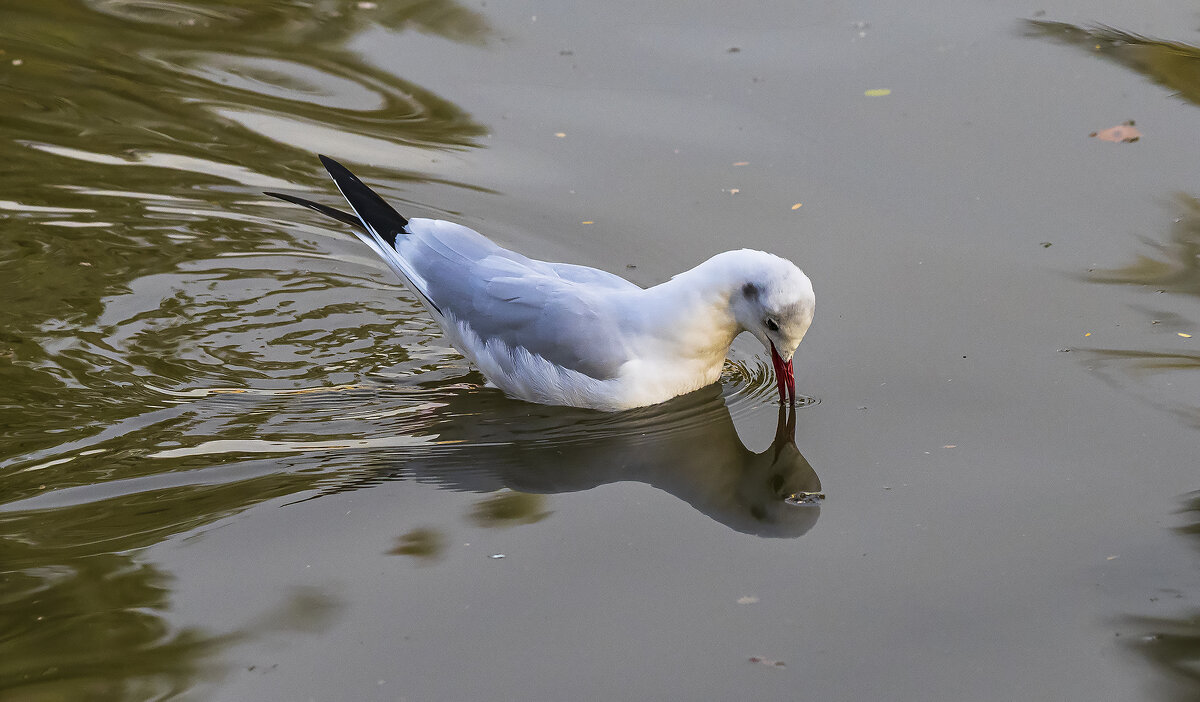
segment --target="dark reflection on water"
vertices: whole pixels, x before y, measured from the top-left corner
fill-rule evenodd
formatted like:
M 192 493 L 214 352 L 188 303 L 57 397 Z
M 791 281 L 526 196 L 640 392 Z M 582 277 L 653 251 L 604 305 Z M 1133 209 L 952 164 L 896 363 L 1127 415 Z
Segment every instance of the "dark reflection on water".
M 812 504 L 791 504 L 788 497 L 820 494 L 821 480 L 794 442 L 796 414 L 780 408 L 774 441 L 766 450 L 756 454 L 741 442 L 719 387 L 713 386 L 659 406 L 612 415 L 565 408 L 541 408 L 509 400 L 499 395 L 451 397 L 428 418 L 438 438 L 436 454 L 427 450 L 387 449 L 367 453 L 357 469 L 341 471 L 328 492 L 358 489 L 389 480 L 414 480 L 433 483 L 448 489 L 490 493 L 506 488 L 516 492 L 498 494 L 477 503 L 472 519 L 481 525 L 500 526 L 537 521 L 548 516 L 537 495 L 579 491 L 617 482 L 641 482 L 670 493 L 715 520 L 738 531 L 769 537 L 799 537 L 811 529 L 819 515 L 818 497 Z
M 0 504 L 0 512 L 69 510 L 104 504 L 105 509 L 135 511 L 139 500 L 154 503 L 164 536 L 273 497 L 317 490 L 305 498 L 363 488 L 396 479 L 414 479 L 451 489 L 490 493 L 506 488 L 525 494 L 578 491 L 618 481 L 643 481 L 679 497 L 710 517 L 739 531 L 767 536 L 798 536 L 810 529 L 820 511 L 816 505 L 787 504 L 786 497 L 821 492 L 820 480 L 794 442 L 796 413 L 779 412 L 775 440 L 765 452 L 753 453 L 739 438 L 730 413 L 751 405 L 754 394 L 718 384 L 658 406 L 616 414 L 534 405 L 508 399 L 497 391 L 462 382 L 431 387 L 351 387 L 265 393 L 221 392 L 145 416 L 116 430 L 119 445 L 135 444 L 140 448 L 103 451 L 81 444 L 62 456 L 23 468 L 13 476 L 22 478 L 24 498 Z M 471 520 L 489 526 L 534 522 L 548 516 L 535 495 L 492 496 L 477 505 Z M 59 460 L 77 475 L 53 489 L 29 484 Z M 225 501 L 206 511 L 198 494 L 220 495 Z M 176 519 L 170 505 L 182 511 Z
M 1187 101 L 1200 105 L 1200 48 L 1182 43 L 1156 40 L 1108 27 L 1084 28 L 1059 22 L 1029 21 L 1025 23 L 1027 34 L 1077 46 L 1100 58 L 1115 61 L 1170 89 Z M 1111 348 L 1082 350 L 1083 361 L 1107 382 L 1177 416 L 1192 426 L 1200 427 L 1200 404 L 1191 372 L 1200 369 L 1200 356 L 1174 351 Z M 1150 252 L 1137 254 L 1132 262 L 1113 269 L 1091 269 L 1080 278 L 1094 283 L 1139 286 L 1154 292 L 1200 296 L 1200 199 L 1180 193 L 1174 199 L 1175 214 L 1165 244 L 1143 236 L 1141 242 Z M 1192 320 L 1162 304 L 1138 306 L 1155 332 L 1164 335 L 1191 334 L 1197 330 Z
M 1196 390 L 1200 382 L 1200 355 L 1170 351 L 1115 349 L 1084 350 L 1083 361 L 1110 384 L 1176 416 L 1189 425 L 1200 429 L 1200 404 Z M 1200 48 L 1180 43 L 1154 40 L 1105 27 L 1086 29 L 1053 22 L 1030 22 L 1030 32 L 1078 46 L 1104 58 L 1120 63 L 1175 91 L 1179 97 L 1200 105 Z M 1182 194 L 1175 198 L 1177 211 L 1166 244 L 1143 238 L 1143 244 L 1154 251 L 1150 254 L 1139 254 L 1133 262 L 1119 268 L 1091 270 L 1085 279 L 1099 283 L 1145 286 L 1161 293 L 1200 295 L 1200 199 Z M 1124 646 L 1147 661 L 1162 675 L 1156 686 L 1163 700 L 1195 700 L 1200 686 L 1200 610 L 1194 609 L 1177 617 L 1129 616 L 1118 622 Z M 1166 309 L 1142 308 L 1162 332 L 1195 331 L 1189 319 Z M 1200 534 L 1200 494 L 1189 497 L 1185 510 L 1194 521 L 1178 531 L 1194 538 Z
M 292 451 L 266 459 L 222 454 L 151 460 L 151 451 L 207 440 L 250 441 L 273 435 L 292 442 L 313 441 L 313 423 L 255 406 L 197 402 L 219 389 L 271 393 L 339 387 L 384 368 L 397 387 L 416 374 L 432 385 L 462 374 L 409 304 L 371 277 L 369 267 L 349 274 L 327 261 L 324 230 L 278 226 L 260 204 L 263 187 L 303 189 L 325 179 L 312 168 L 310 142 L 336 131 L 349 152 L 367 153 L 385 146 L 413 155 L 405 172 L 387 174 L 384 182 L 435 181 L 469 189 L 418 155 L 473 148 L 485 129 L 461 109 L 432 91 L 376 68 L 346 46 L 353 37 L 374 25 L 419 31 L 478 46 L 491 32 L 481 15 L 452 0 L 221 3 L 180 0 L 50 0 L 5 4 L 0 29 L 0 263 L 0 500 L 8 510 L 0 513 L 0 699 L 163 699 L 188 692 L 219 670 L 217 651 L 238 640 L 277 631 L 320 631 L 337 611 L 335 599 L 307 590 L 283 595 L 276 611 L 227 633 L 176 625 L 170 619 L 171 575 L 142 556 L 145 549 L 276 497 L 313 489 L 323 475 L 318 462 Z M 11 509 L 35 494 L 51 499 L 40 507 Z
M 425 527 L 421 527 L 410 530 L 397 539 L 394 547 L 386 553 L 390 555 L 400 555 L 409 556 L 426 563 L 431 563 L 441 558 L 445 551 L 446 545 L 446 540 L 443 534 L 438 530 Z
M 1162 292 L 1181 293 L 1189 295 L 1200 295 L 1200 199 L 1184 194 L 1178 194 L 1174 200 L 1176 213 L 1165 244 L 1148 239 L 1142 239 L 1144 245 L 1154 251 L 1150 254 L 1138 254 L 1133 262 L 1115 269 L 1098 269 L 1090 272 L 1088 278 L 1094 282 L 1148 286 Z
M 325 262 L 319 247 L 263 216 L 258 193 L 264 186 L 299 188 L 324 179 L 313 170 L 308 145 L 294 142 L 335 127 L 349 151 L 367 152 L 385 143 L 417 153 L 469 148 L 485 130 L 457 106 L 424 89 L 371 66 L 344 46 L 353 35 L 373 24 L 424 31 L 471 43 L 484 42 L 489 29 L 476 13 L 450 1 L 388 2 L 368 11 L 352 0 L 332 0 L 303 7 L 119 0 L 53 1 L 7 6 L 0 27 L 5 72 L 0 83 L 0 157 L 7 166 L 0 175 L 0 292 L 7 319 L 0 332 L 0 464 L 80 438 L 163 402 L 143 392 L 143 382 L 170 388 L 186 385 L 236 385 L 248 379 L 295 387 L 345 382 L 353 373 L 331 378 L 321 352 L 342 344 L 364 348 L 373 334 L 398 325 L 393 293 L 372 300 L 332 299 L 328 291 L 365 285 Z M 411 179 L 452 181 L 420 170 L 427 157 L 406 174 L 387 174 L 392 183 Z
M 494 528 L 536 523 L 550 516 L 551 512 L 544 509 L 546 498 L 542 495 L 516 492 L 500 492 L 477 502 L 471 516 L 474 522 L 480 526 Z
M 193 532 L 265 500 L 296 495 L 303 501 L 405 478 L 430 483 L 452 490 L 494 493 L 477 501 L 467 516 L 479 526 L 499 527 L 531 523 L 550 517 L 543 494 L 582 490 L 617 481 L 638 481 L 663 489 L 730 528 L 764 536 L 797 537 L 811 529 L 820 514 L 817 504 L 795 506 L 784 501 L 795 493 L 819 493 L 820 480 L 794 443 L 796 414 L 780 410 L 775 441 L 761 454 L 747 449 L 737 435 L 726 400 L 739 408 L 737 389 L 727 397 L 717 385 L 658 407 L 614 415 L 516 402 L 494 391 L 459 384 L 394 390 L 370 400 L 370 391 L 360 388 L 259 394 L 240 392 L 199 396 L 154 419 L 127 426 L 119 441 L 146 448 L 138 452 L 116 450 L 129 464 L 98 454 L 69 457 L 77 469 L 94 476 L 72 487 L 32 491 L 34 496 L 0 505 L 0 562 L 3 566 L 0 688 L 83 694 L 96 699 L 152 698 L 185 690 L 220 672 L 218 650 L 241 639 L 288 627 L 308 631 L 327 622 L 337 603 L 310 593 L 303 601 L 280 606 L 296 616 L 268 618 L 220 635 L 168 624 L 169 576 L 137 557 L 140 550 L 178 534 Z M 390 553 L 434 564 L 443 553 L 447 537 L 437 530 L 419 527 L 400 537 Z M 307 428 L 301 437 L 264 439 L 268 427 L 282 419 Z M 348 422 L 360 425 L 357 432 L 346 432 Z M 311 432 L 328 423 L 324 437 Z
M 1082 359 L 1092 371 L 1112 386 L 1128 393 L 1152 406 L 1170 413 L 1191 427 L 1200 428 L 1200 404 L 1195 393 L 1200 379 L 1200 355 L 1173 352 L 1107 349 L 1081 351 Z
M 1200 688 L 1200 608 L 1193 608 L 1177 617 L 1128 616 L 1118 622 L 1123 634 L 1122 641 L 1126 649 L 1136 653 L 1153 666 L 1163 677 L 1156 686 L 1161 698 L 1175 702 L 1190 702 L 1197 699 Z M 1193 540 L 1193 545 L 1200 547 L 1200 491 L 1187 497 L 1182 511 L 1191 522 L 1175 529 L 1177 532 Z
M 1200 427 L 1200 356 L 1175 349 L 1139 349 L 1101 348 L 1080 350 L 1082 361 L 1100 377 L 1113 386 L 1153 406 L 1171 413 L 1190 426 Z M 1154 250 L 1152 254 L 1138 254 L 1133 262 L 1117 268 L 1091 270 L 1082 279 L 1096 283 L 1138 286 L 1157 294 L 1200 296 L 1200 200 L 1180 193 L 1175 200 L 1175 213 L 1166 243 L 1143 239 L 1144 245 Z M 1171 297 L 1165 297 L 1154 303 L 1135 306 L 1146 321 L 1146 327 L 1159 342 L 1166 338 L 1173 345 L 1181 340 L 1178 334 L 1196 335 L 1196 323 L 1184 313 L 1169 308 L 1178 301 Z
M 478 13 L 450 0 L 225 3 L 154 0 L 50 0 L 6 6 L 0 29 L 0 295 L 6 315 L 0 329 L 0 697 L 26 699 L 153 699 L 185 693 L 221 671 L 219 651 L 240 640 L 280 631 L 314 631 L 328 625 L 339 603 L 315 591 L 285 594 L 277 612 L 222 633 L 176 624 L 171 617 L 171 575 L 145 555 L 149 547 L 212 528 L 226 518 L 268 501 L 295 502 L 400 478 L 483 494 L 462 516 L 479 526 L 504 527 L 554 518 L 547 494 L 636 480 L 666 490 L 722 524 L 754 535 L 795 537 L 811 529 L 820 508 L 786 504 L 791 493 L 820 491 L 820 481 L 794 443 L 794 424 L 782 416 L 774 445 L 758 455 L 742 445 L 732 420 L 772 397 L 769 368 L 758 359 L 728 363 L 723 383 L 660 408 L 612 415 L 526 405 L 484 387 L 414 302 L 354 241 L 339 232 L 275 219 L 260 190 L 327 188 L 310 155 L 334 139 L 348 160 L 398 163 L 399 173 L 358 166 L 393 201 L 406 205 L 405 187 L 421 181 L 479 190 L 444 163 L 443 154 L 476 148 L 486 128 L 436 92 L 376 68 L 347 45 L 372 25 L 423 32 L 484 47 L 492 31 Z M 434 564 L 445 550 L 446 534 L 417 527 L 397 539 L 391 553 Z
M 286 595 L 274 611 L 233 631 L 216 634 L 192 626 L 178 627 L 168 620 L 171 575 L 139 558 L 139 551 L 169 536 L 211 521 L 246 502 L 257 502 L 273 491 L 270 477 L 253 484 L 189 489 L 167 494 L 143 494 L 67 508 L 0 514 L 0 698 L 40 700 L 73 699 L 105 700 L 162 699 L 186 692 L 221 672 L 218 651 L 234 642 L 278 632 L 318 632 L 330 625 L 340 604 L 327 594 L 305 588 Z
M 1082 361 L 1108 383 L 1153 406 L 1168 411 L 1189 425 L 1200 428 L 1200 373 L 1200 356 L 1171 350 L 1105 348 L 1081 350 Z M 1093 55 L 1119 63 L 1176 92 L 1179 97 L 1200 106 L 1200 48 L 1182 43 L 1156 40 L 1108 27 L 1084 28 L 1059 22 L 1029 21 L 1025 25 L 1028 34 L 1080 47 Z M 1154 293 L 1200 296 L 1200 199 L 1180 192 L 1173 200 L 1175 212 L 1165 243 L 1144 236 L 1140 241 L 1149 252 L 1137 254 L 1129 264 L 1109 269 L 1093 268 L 1079 278 L 1096 283 L 1144 287 Z M 1137 306 L 1154 333 L 1178 342 L 1177 334 L 1195 335 L 1196 323 L 1185 314 L 1169 308 L 1172 299 L 1162 303 Z
M 1194 104 L 1200 104 L 1200 48 L 1184 43 L 1158 40 L 1103 26 L 1086 28 L 1059 22 L 1045 21 L 1028 21 L 1026 25 L 1027 33 L 1032 36 L 1046 38 L 1078 47 L 1104 59 L 1113 61 L 1144 75 L 1156 83 L 1175 91 L 1176 95 Z
M 99 700 L 160 699 L 180 693 L 196 685 L 207 671 L 210 656 L 223 644 L 223 639 L 193 628 L 174 630 L 162 616 L 169 602 L 168 576 L 121 554 L 103 553 L 48 564 L 45 554 L 28 552 L 41 546 L 16 545 L 6 540 L 3 557 L 29 561 L 32 554 L 37 566 L 4 574 L 0 597 L 0 697 L 7 699 L 94 699 Z
M 1110 385 L 1172 415 L 1191 427 L 1200 427 L 1200 355 L 1170 350 L 1108 348 L 1081 350 L 1083 362 Z M 1103 59 L 1114 61 L 1143 75 L 1191 103 L 1200 105 L 1200 48 L 1188 44 L 1156 40 L 1107 27 L 1084 28 L 1056 22 L 1027 22 L 1027 33 L 1076 46 Z M 1200 296 L 1200 199 L 1180 193 L 1175 199 L 1176 213 L 1165 244 L 1144 237 L 1141 242 L 1153 252 L 1138 254 L 1133 262 L 1117 268 L 1092 270 L 1080 278 L 1094 283 L 1140 286 L 1155 294 Z M 1200 698 L 1200 609 L 1193 608 L 1176 617 L 1127 616 L 1116 622 L 1122 645 L 1152 666 L 1160 674 L 1154 685 L 1160 699 L 1187 702 Z M 1168 297 L 1161 303 L 1135 307 L 1146 316 L 1148 330 L 1178 342 L 1177 334 L 1195 335 L 1196 327 L 1185 315 L 1167 308 L 1177 300 Z M 1193 539 L 1200 537 L 1200 492 L 1187 497 L 1183 511 L 1192 521 L 1176 531 Z

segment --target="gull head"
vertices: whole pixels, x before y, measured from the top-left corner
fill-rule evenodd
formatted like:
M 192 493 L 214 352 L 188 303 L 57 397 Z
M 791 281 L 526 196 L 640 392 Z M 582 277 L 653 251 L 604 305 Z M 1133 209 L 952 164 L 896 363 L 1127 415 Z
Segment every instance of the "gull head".
M 748 258 L 744 282 L 735 290 L 731 301 L 735 319 L 742 329 L 751 333 L 770 351 L 781 400 L 787 390 L 787 396 L 794 403 L 795 393 L 792 355 L 810 327 L 814 316 L 815 298 L 811 281 L 796 265 L 785 259 L 767 253 L 746 251 L 743 255 Z

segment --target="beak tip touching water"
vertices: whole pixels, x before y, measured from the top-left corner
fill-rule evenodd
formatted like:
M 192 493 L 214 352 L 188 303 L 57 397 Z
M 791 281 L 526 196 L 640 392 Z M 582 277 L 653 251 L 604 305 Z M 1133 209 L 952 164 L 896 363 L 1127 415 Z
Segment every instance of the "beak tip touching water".
M 795 386 L 793 364 L 793 358 L 784 362 L 772 342 L 770 346 L 771 355 L 781 402 L 787 400 L 793 407 L 795 403 Z

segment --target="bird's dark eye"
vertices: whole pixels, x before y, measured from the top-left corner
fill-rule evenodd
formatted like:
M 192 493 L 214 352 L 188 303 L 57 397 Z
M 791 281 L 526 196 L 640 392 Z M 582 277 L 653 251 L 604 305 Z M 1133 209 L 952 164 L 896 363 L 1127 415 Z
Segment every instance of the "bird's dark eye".
M 765 320 L 765 325 L 770 331 L 775 332 L 779 330 L 779 326 L 775 320 L 769 318 Z

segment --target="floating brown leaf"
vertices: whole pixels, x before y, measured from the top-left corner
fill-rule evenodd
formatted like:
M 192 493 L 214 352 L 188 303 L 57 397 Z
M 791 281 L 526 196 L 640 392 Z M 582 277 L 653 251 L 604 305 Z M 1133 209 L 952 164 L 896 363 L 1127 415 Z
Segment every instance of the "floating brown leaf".
M 1122 124 L 1103 130 L 1091 133 L 1089 136 L 1105 141 L 1117 143 L 1130 143 L 1138 141 L 1141 136 L 1140 132 L 1134 125 L 1132 120 Z

